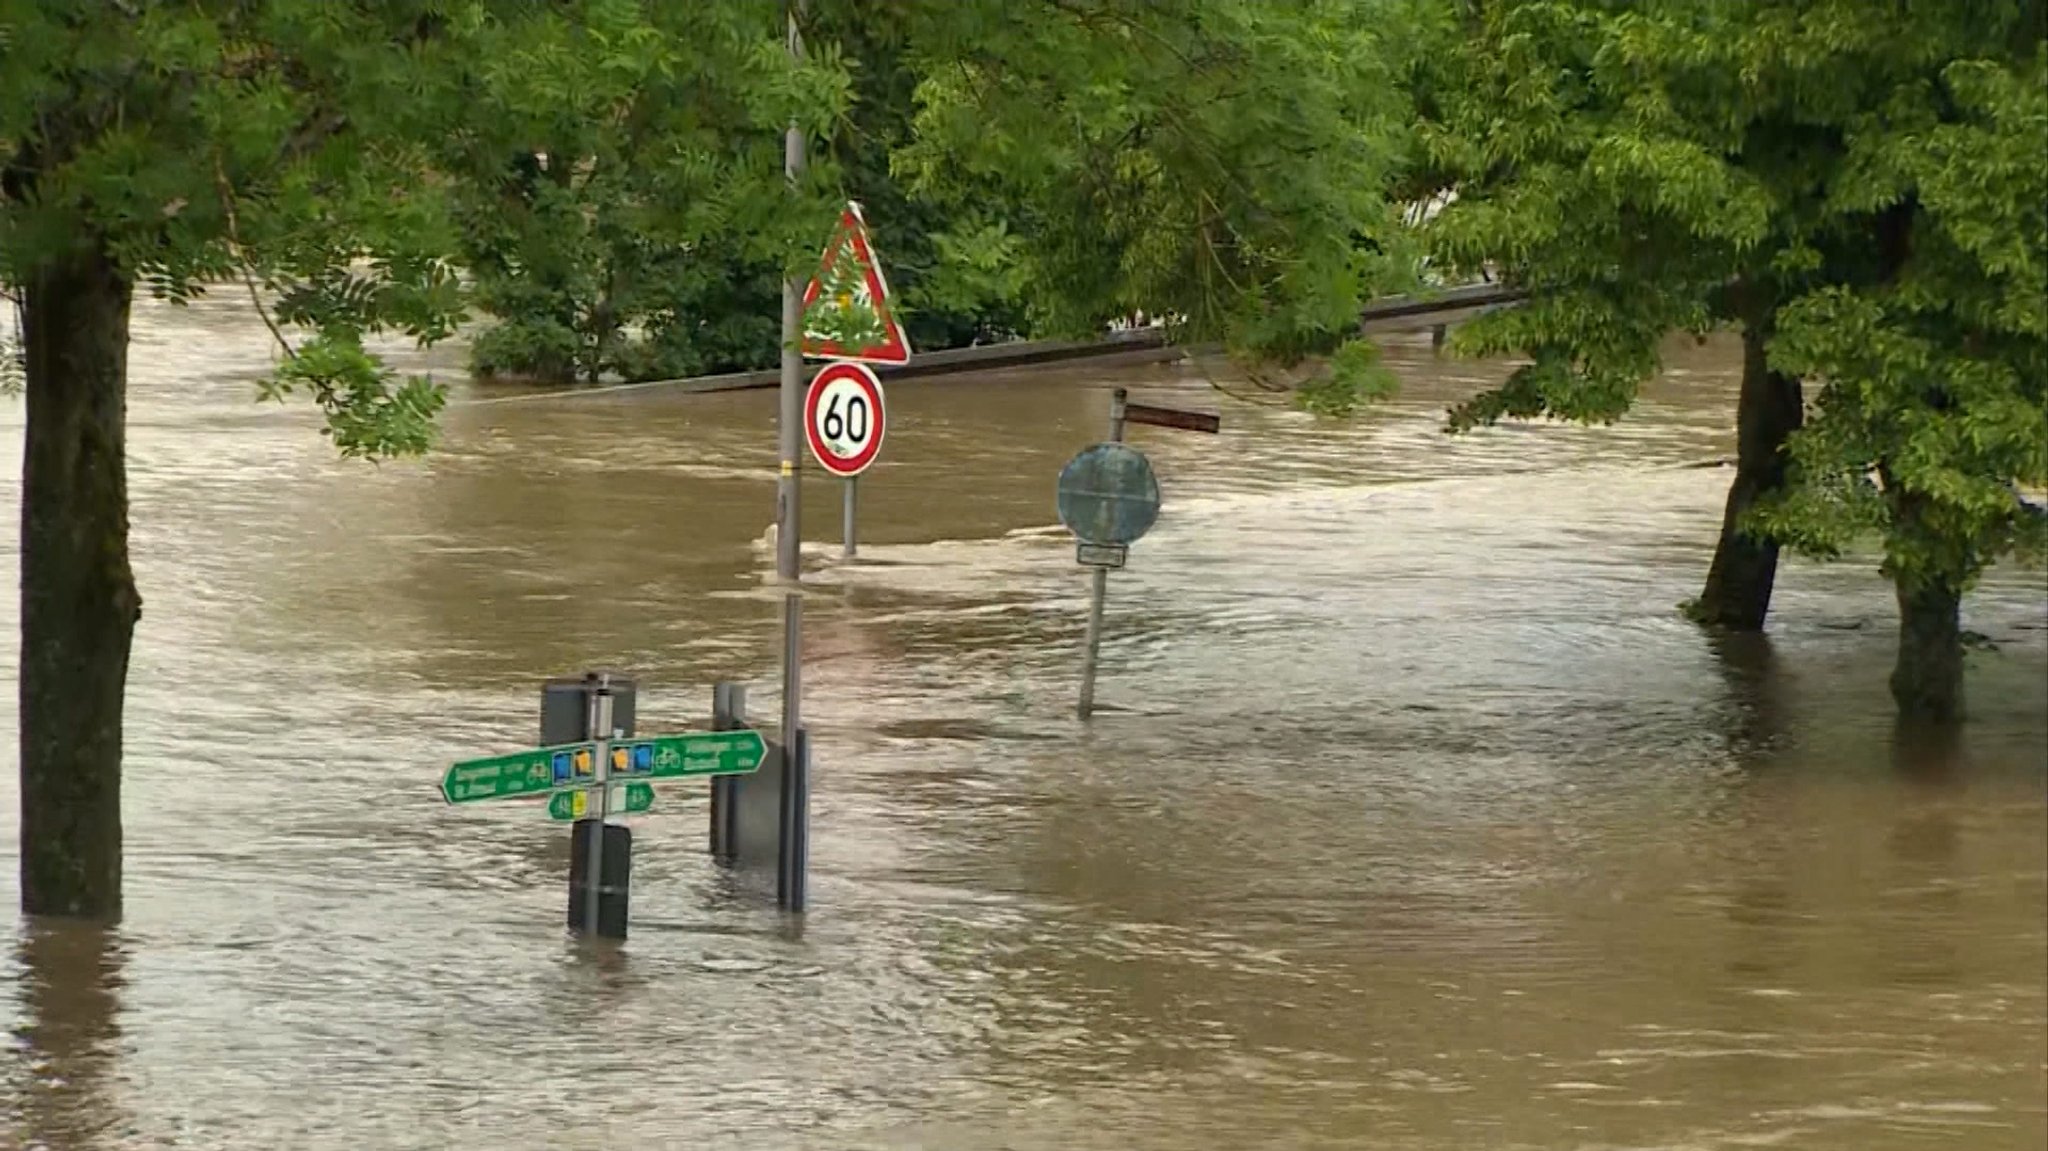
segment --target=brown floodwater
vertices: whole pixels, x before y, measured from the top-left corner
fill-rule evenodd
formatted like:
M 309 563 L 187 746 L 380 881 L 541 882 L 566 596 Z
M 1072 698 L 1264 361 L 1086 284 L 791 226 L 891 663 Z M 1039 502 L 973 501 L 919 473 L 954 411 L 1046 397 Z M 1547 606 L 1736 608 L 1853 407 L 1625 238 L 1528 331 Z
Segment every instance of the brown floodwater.
M 639 392 L 507 402 L 458 384 L 439 452 L 381 468 L 336 460 L 306 410 L 250 403 L 266 336 L 232 301 L 140 308 L 130 412 L 136 567 L 146 603 L 131 674 L 126 789 L 128 916 L 108 931 L 7 919 L 0 931 L 0 1146 L 93 1149 L 935 1148 L 1148 1151 L 1259 1148 L 2042 1148 L 2048 1137 L 2048 599 L 2039 570 L 1999 569 L 1969 598 L 1966 623 L 1996 646 L 1970 659 L 1970 726 L 1944 743 L 1895 737 L 1887 691 L 1893 608 L 1872 561 L 1788 566 L 1768 640 L 1715 641 L 1676 614 L 1704 573 L 1728 473 L 1735 358 L 1726 343 L 1680 346 L 1638 410 L 1615 428 L 1511 427 L 1454 440 L 1438 433 L 1441 411 L 1501 369 L 1434 358 L 1423 339 L 1389 348 L 1406 394 L 1346 425 L 1215 392 L 1196 366 L 1070 367 L 893 385 L 888 447 L 862 486 L 862 558 L 837 560 L 838 487 L 810 472 L 806 700 L 817 748 L 811 913 L 797 925 L 764 906 L 706 857 L 704 784 L 669 785 L 636 828 L 631 940 L 593 953 L 562 933 L 566 833 L 530 803 L 445 807 L 434 787 L 448 761 L 532 741 L 539 679 L 602 664 L 640 677 L 642 731 L 705 722 L 714 680 L 748 681 L 757 715 L 776 715 L 778 603 L 761 539 L 774 510 L 774 395 Z M 1161 522 L 1110 583 L 1100 717 L 1072 719 L 1088 586 L 1052 513 L 1059 464 L 1102 433 L 1111 386 L 1143 399 L 1221 409 L 1220 437 L 1135 429 L 1166 491 Z M 22 402 L 9 399 L 0 483 L 17 495 Z M 13 866 L 0 869 L 0 906 L 18 902 Z M 0 568 L 16 576 L 11 516 Z

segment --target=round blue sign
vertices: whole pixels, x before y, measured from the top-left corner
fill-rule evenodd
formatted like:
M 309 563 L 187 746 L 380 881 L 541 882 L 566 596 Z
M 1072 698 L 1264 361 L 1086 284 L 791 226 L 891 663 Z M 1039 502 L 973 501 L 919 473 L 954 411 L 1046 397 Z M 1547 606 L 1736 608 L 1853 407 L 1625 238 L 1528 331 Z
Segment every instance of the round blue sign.
M 1063 468 L 1057 483 L 1057 508 L 1061 523 L 1083 542 L 1098 545 L 1128 545 L 1145 535 L 1154 526 L 1160 506 L 1160 489 L 1150 464 L 1145 455 L 1122 443 L 1105 442 L 1083 449 Z

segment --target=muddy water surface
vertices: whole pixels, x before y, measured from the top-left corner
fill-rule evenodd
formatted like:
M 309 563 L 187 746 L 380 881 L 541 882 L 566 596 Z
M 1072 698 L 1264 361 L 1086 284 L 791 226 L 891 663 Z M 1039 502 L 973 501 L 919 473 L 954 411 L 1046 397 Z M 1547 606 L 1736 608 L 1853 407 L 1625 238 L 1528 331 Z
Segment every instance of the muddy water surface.
M 532 740 L 537 679 L 601 663 L 639 674 L 643 729 L 703 722 L 715 679 L 748 680 L 758 714 L 775 715 L 776 603 L 760 538 L 773 512 L 773 395 L 628 394 L 508 404 L 459 386 L 443 449 L 425 462 L 371 467 L 332 459 L 305 412 L 247 402 L 267 353 L 261 328 L 226 303 L 141 310 L 131 411 L 136 563 L 146 603 L 132 674 L 126 794 L 129 916 L 105 933 L 11 920 L 0 931 L 0 1146 L 71 1148 L 1446 1148 L 2041 1148 L 2048 1139 L 2048 764 L 2048 602 L 2039 572 L 1999 571 L 1969 601 L 1967 623 L 1999 647 L 1972 660 L 1970 729 L 1945 745 L 1895 739 L 1889 717 L 1890 595 L 1866 563 L 1790 567 L 1769 641 L 1714 642 L 1675 615 L 1703 573 L 1725 486 L 1733 386 L 1730 348 L 1681 348 L 1640 410 L 1614 429 L 1508 428 L 1454 441 L 1437 434 L 1441 410 L 1494 372 L 1397 345 L 1406 396 L 1344 427 L 1213 393 L 1190 366 L 978 375 L 892 387 L 886 458 L 863 482 L 861 561 L 836 561 L 837 488 L 813 478 L 806 713 L 817 726 L 812 912 L 799 929 L 763 910 L 705 857 L 703 785 L 669 786 L 636 827 L 632 940 L 595 960 L 560 932 L 565 833 L 531 805 L 442 806 L 433 787 L 447 760 Z M 1221 437 L 1136 430 L 1167 491 L 1161 523 L 1112 582 L 1102 698 L 1118 709 L 1085 729 L 1070 718 L 1087 588 L 1051 512 L 1058 465 L 1102 432 L 1110 386 L 1149 400 L 1222 408 Z M 21 403 L 8 400 L 0 485 L 18 494 Z

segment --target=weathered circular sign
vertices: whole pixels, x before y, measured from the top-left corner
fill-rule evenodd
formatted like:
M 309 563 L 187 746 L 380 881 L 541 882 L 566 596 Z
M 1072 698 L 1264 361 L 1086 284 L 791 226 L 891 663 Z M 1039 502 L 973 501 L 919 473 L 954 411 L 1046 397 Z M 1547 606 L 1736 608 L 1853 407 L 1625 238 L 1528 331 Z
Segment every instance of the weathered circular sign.
M 1122 443 L 1105 442 L 1083 449 L 1061 471 L 1057 486 L 1057 507 L 1061 523 L 1085 543 L 1100 545 L 1128 545 L 1145 535 L 1154 526 L 1160 506 L 1160 490 L 1150 463 L 1142 453 Z
M 818 371 L 806 394 L 804 417 L 810 451 L 825 471 L 844 477 L 856 476 L 876 459 L 884 439 L 885 417 L 882 387 L 873 370 L 861 363 L 835 362 Z

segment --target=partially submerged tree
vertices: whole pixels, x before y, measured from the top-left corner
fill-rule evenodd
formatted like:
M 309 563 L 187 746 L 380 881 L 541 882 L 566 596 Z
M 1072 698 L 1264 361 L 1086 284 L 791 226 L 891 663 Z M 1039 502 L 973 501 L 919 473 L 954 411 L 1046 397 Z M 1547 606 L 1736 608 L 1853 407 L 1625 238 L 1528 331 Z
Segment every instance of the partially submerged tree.
M 1894 692 L 1906 713 L 1945 719 L 1961 714 L 1960 595 L 2030 520 L 2015 488 L 2048 476 L 2044 391 L 2044 196 L 2048 196 L 2044 5 L 2035 0 L 1959 5 L 1940 0 L 1897 0 L 1877 12 L 1860 0 L 1678 0 L 1654 6 L 1591 0 L 1479 0 L 1465 5 L 1422 87 L 1431 167 L 1460 197 L 1432 226 L 1438 255 L 1469 268 L 1492 261 L 1530 300 L 1468 326 L 1457 341 L 1465 351 L 1530 357 L 1506 382 L 1452 413 L 1456 429 L 1512 418 L 1618 419 L 1658 365 L 1657 345 L 1671 333 L 1737 326 L 1744 342 L 1737 466 L 1712 567 L 1693 614 L 1707 624 L 1758 630 L 1767 616 L 1781 543 L 1832 556 L 1865 531 L 1881 531 L 1903 616 Z
M 1839 200 L 1883 213 L 1884 226 L 1872 237 L 1885 267 L 1878 282 L 1830 285 L 1810 292 L 1782 309 L 1770 357 L 1774 370 L 1818 383 L 1812 418 L 1790 446 L 1799 481 L 1783 502 L 1761 509 L 1760 530 L 1821 556 L 1839 555 L 1866 528 L 1883 532 L 1885 572 L 1895 586 L 1900 613 L 1900 647 L 1890 686 L 1905 714 L 1948 721 L 1964 714 L 1960 599 L 1990 564 L 2020 545 L 2039 555 L 2043 524 L 2040 507 L 2026 503 L 2021 489 L 2048 489 L 2048 40 L 2036 6 L 2031 48 L 1993 59 L 1954 58 L 1910 100 L 1899 101 L 1861 127 L 1851 145 L 1850 165 L 1860 178 Z M 1964 29 L 1953 28 L 1952 50 L 1964 48 Z
M 0 280 L 22 293 L 27 417 L 21 529 L 20 791 L 22 908 L 29 913 L 110 918 L 121 910 L 121 769 L 123 696 L 132 636 L 142 606 L 130 564 L 124 417 L 131 300 L 138 288 L 180 301 L 215 283 L 274 297 L 277 317 L 311 332 L 285 355 L 267 394 L 309 393 L 327 413 L 327 432 L 344 454 L 375 457 L 425 448 L 441 393 L 426 380 L 398 380 L 363 350 L 366 333 L 396 328 L 428 341 L 448 333 L 460 301 L 446 256 L 452 249 L 422 145 L 448 131 L 465 40 L 487 19 L 483 2 L 397 4 L 366 0 L 211 0 L 185 5 L 136 5 L 110 0 L 0 0 Z

